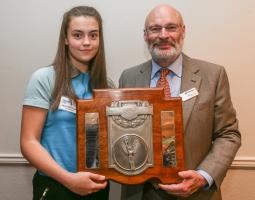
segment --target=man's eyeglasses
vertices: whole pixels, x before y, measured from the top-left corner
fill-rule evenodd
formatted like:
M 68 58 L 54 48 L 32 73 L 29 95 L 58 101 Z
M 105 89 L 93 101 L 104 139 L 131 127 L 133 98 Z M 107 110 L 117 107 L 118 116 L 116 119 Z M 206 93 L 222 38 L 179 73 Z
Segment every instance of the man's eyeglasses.
M 181 27 L 181 25 L 174 24 L 170 24 L 165 26 L 161 26 L 155 25 L 156 26 L 151 26 L 145 29 L 146 32 L 150 34 L 160 34 L 163 28 L 164 28 L 167 33 L 173 33 L 178 32 Z

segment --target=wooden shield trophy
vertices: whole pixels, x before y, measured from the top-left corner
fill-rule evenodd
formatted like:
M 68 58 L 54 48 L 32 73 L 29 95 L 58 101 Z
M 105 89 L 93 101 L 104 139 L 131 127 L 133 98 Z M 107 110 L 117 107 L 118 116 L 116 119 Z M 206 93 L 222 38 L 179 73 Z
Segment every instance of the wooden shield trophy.
M 184 146 L 182 116 L 182 103 L 181 98 L 164 98 L 163 88 L 131 88 L 129 89 L 98 89 L 93 91 L 93 99 L 89 100 L 77 100 L 76 104 L 77 112 L 77 141 L 78 171 L 87 171 L 103 175 L 108 179 L 124 184 L 137 184 L 142 183 L 148 180 L 158 181 L 166 184 L 180 182 L 177 172 L 184 170 Z

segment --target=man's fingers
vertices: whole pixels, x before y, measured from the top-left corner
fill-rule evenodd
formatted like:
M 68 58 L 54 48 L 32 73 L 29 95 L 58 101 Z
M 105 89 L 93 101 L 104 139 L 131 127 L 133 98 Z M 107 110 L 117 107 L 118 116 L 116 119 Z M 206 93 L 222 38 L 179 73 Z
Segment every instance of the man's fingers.
M 187 191 L 183 190 L 183 184 L 181 183 L 179 184 L 175 184 L 167 185 L 159 184 L 159 188 L 166 191 L 167 193 L 178 196 L 186 196 L 186 192 Z
M 166 190 L 170 192 L 177 192 L 182 190 L 183 186 L 180 184 L 172 184 L 170 185 L 158 184 L 159 188 L 163 190 Z
M 192 170 L 187 170 L 189 171 L 184 171 L 178 172 L 179 177 L 181 177 L 183 179 L 188 179 L 193 177 L 194 173 L 194 171 Z

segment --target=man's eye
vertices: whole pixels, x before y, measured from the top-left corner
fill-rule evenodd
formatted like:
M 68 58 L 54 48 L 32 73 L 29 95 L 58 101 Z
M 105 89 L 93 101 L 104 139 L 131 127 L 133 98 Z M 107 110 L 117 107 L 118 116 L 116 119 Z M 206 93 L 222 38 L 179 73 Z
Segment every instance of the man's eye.
M 178 27 L 179 26 L 173 25 L 165 27 L 166 31 L 171 32 L 173 32 L 177 31 Z
M 160 32 L 162 28 L 160 27 L 154 27 L 150 28 L 150 30 L 152 33 L 156 33 Z

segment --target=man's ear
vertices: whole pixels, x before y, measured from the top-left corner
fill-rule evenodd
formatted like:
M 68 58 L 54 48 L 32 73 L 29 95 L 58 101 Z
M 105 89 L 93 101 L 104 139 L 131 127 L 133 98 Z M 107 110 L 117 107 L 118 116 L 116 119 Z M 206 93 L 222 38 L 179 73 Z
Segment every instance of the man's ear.
M 148 36 L 146 30 L 144 30 L 144 36 L 143 34 L 144 40 L 146 43 L 148 39 Z
M 182 28 L 182 34 L 183 32 L 182 36 L 183 34 L 183 40 L 185 38 L 186 34 L 186 26 L 184 24 Z

